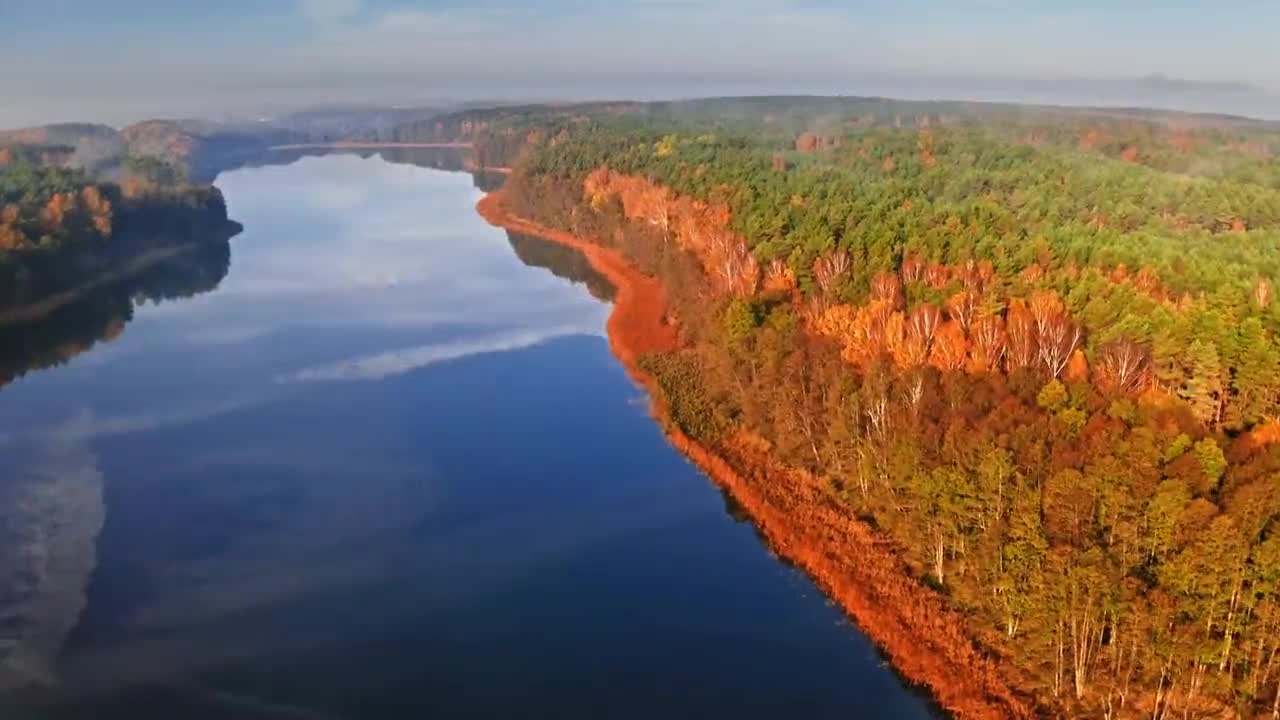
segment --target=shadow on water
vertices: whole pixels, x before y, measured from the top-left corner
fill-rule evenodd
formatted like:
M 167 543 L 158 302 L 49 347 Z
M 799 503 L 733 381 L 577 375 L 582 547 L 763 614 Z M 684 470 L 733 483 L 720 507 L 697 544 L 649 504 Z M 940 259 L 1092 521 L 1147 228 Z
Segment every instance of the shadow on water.
M 133 318 L 135 306 L 145 302 L 157 303 L 190 297 L 213 290 L 228 274 L 230 262 L 230 246 L 226 238 L 195 243 L 139 271 L 96 286 L 67 303 L 42 316 L 25 323 L 0 327 L 0 387 L 31 372 L 59 366 L 93 348 L 96 344 L 117 338 Z
M 528 267 L 546 269 L 557 277 L 568 280 L 574 284 L 583 284 L 592 296 L 604 302 L 613 302 L 616 290 L 612 283 L 595 269 L 581 252 L 575 249 L 530 235 L 507 231 L 508 241 L 517 257 Z

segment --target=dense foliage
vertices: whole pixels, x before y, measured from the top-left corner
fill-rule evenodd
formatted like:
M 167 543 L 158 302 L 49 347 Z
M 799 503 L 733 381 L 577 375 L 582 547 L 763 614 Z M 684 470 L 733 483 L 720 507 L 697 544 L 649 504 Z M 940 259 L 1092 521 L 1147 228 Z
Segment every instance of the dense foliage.
M 209 239 L 224 239 L 237 230 L 227 219 L 223 198 L 216 188 L 186 184 L 172 167 L 155 159 L 131 159 L 119 184 L 95 179 L 84 172 L 44 161 L 46 153 L 35 153 L 29 148 L 16 148 L 0 154 L 0 306 L 7 307 L 33 302 L 83 283 L 147 251 Z
M 663 387 L 681 429 L 712 444 L 741 432 L 764 438 L 779 458 L 827 477 L 832 494 L 891 538 L 927 581 L 973 618 L 973 635 L 1011 659 L 1032 691 L 1065 712 L 1112 717 L 1274 713 L 1280 704 L 1280 322 L 1272 288 L 1280 275 L 1280 135 L 1275 128 L 1232 118 L 1135 113 L 1093 113 L 845 99 L 763 99 L 496 114 L 481 132 L 521 140 L 520 162 L 507 196 L 516 212 L 621 247 L 640 266 L 664 278 L 688 348 L 646 362 Z

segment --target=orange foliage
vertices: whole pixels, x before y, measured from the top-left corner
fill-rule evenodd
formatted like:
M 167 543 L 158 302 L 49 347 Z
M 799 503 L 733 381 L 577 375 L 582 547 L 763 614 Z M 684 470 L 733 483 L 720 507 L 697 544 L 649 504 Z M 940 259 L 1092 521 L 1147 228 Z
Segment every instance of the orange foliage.
M 15 205 L 7 205 L 0 212 L 0 250 L 13 250 L 25 244 L 26 238 L 18 226 L 20 218 L 20 209 Z
M 969 351 L 968 371 L 974 374 L 984 374 L 998 370 L 1006 354 L 1008 343 L 1004 320 L 998 315 L 983 315 L 975 319 L 972 324 L 971 335 L 972 342 Z
M 942 321 L 942 314 L 939 308 L 930 304 L 922 304 L 911 315 L 908 326 L 910 332 L 923 339 L 926 345 L 930 343 Z
M 109 201 L 104 197 L 96 186 L 87 186 L 81 191 L 80 200 L 80 205 L 89 215 L 92 224 L 99 234 L 106 236 L 111 235 L 112 221 L 112 207 Z
M 1139 149 L 1135 146 L 1128 146 L 1121 152 L 1120 157 L 1124 162 L 1134 163 L 1138 161 L 1139 157 Z
M 929 361 L 931 365 L 943 372 L 957 370 L 965 366 L 969 348 L 964 328 L 957 321 L 949 321 L 942 324 L 935 334 Z
M 938 263 L 931 263 L 926 267 L 924 278 L 926 283 L 931 287 L 935 289 L 941 289 L 946 286 L 950 279 L 950 273 L 947 267 Z
M 1081 327 L 1068 317 L 1062 302 L 1055 292 L 1045 291 L 1032 293 L 1029 309 L 1035 329 L 1039 358 L 1053 377 L 1061 376 L 1072 356 L 1080 346 L 1083 340 Z
M 895 273 L 882 272 L 876 274 L 872 279 L 870 287 L 871 299 L 884 301 L 894 308 L 900 308 L 906 303 L 901 280 Z
M 850 267 L 850 261 L 847 253 L 840 250 L 834 250 L 816 259 L 813 268 L 814 278 L 824 295 L 828 297 L 833 295 L 839 281 L 848 271 Z
M 779 258 L 775 258 L 769 264 L 765 272 L 764 287 L 766 291 L 786 293 L 791 293 L 797 287 L 795 275 L 785 261 Z
M 1099 388 L 1123 394 L 1138 394 L 1150 384 L 1151 372 L 1151 357 L 1148 349 L 1129 339 L 1121 339 L 1109 343 L 1102 348 L 1097 359 L 1097 369 L 1095 376 Z
M 1079 149 L 1086 151 L 1091 151 L 1104 142 L 1105 138 L 1102 132 L 1096 129 L 1090 129 L 1082 135 L 1078 143 Z
M 891 319 L 897 317 L 895 332 L 901 335 L 901 313 L 894 313 L 887 301 L 871 301 L 867 307 L 861 308 L 850 305 L 836 305 L 826 309 L 816 320 L 814 328 L 819 334 L 835 339 L 841 344 L 843 359 L 856 366 L 864 367 L 887 350 L 886 339 Z
M 903 259 L 900 266 L 900 272 L 904 282 L 919 282 L 922 278 L 924 267 L 924 262 L 918 253 L 913 252 L 907 254 Z
M 721 292 L 741 296 L 752 295 L 759 288 L 761 269 L 743 239 L 729 228 L 731 219 L 728 207 L 722 203 L 709 203 L 684 197 L 676 197 L 667 188 L 656 185 L 644 178 L 614 173 L 603 167 L 590 173 L 584 181 L 584 191 L 594 207 L 615 196 L 622 202 L 624 214 L 628 219 L 645 221 L 659 228 L 666 240 L 674 239 L 680 247 L 696 256 Z
M 964 330 L 968 330 L 976 314 L 979 300 L 978 296 L 975 292 L 966 290 L 954 294 L 945 302 L 948 315 L 951 319 L 959 323 Z
M 1077 348 L 1072 354 L 1063 373 L 1063 378 L 1069 382 L 1084 382 L 1088 380 L 1089 374 L 1089 367 L 1087 359 L 1082 351 Z
M 922 337 L 910 331 L 906 317 L 900 312 L 895 312 L 888 319 L 884 328 L 884 346 L 886 351 L 891 357 L 896 365 L 901 368 L 907 368 L 916 367 L 924 364 L 928 356 L 928 346 Z
M 1028 368 L 1035 364 L 1039 355 L 1038 340 L 1039 335 L 1035 321 L 1030 310 L 1019 297 L 1010 301 L 1006 319 L 1007 346 L 1006 359 L 1008 369 Z
M 1170 136 L 1168 140 L 1170 146 L 1181 153 L 1189 153 L 1195 146 L 1195 139 L 1189 134 L 1185 132 L 1178 132 Z
M 1249 444 L 1254 447 L 1263 447 L 1274 444 L 1280 444 L 1280 420 L 1270 420 L 1258 425 L 1245 435 Z
M 57 193 L 52 195 L 40 215 L 41 221 L 47 231 L 54 231 L 59 229 L 63 226 L 67 213 L 75 209 L 76 205 L 76 195 L 69 193 Z
M 1162 287 L 1160 279 L 1158 275 L 1153 269 L 1148 266 L 1144 266 L 1134 277 L 1134 286 L 1139 290 L 1150 296 L 1158 297 L 1162 295 Z
M 931 168 L 937 164 L 934 145 L 934 139 L 930 130 L 921 130 L 918 143 L 920 152 L 921 162 L 924 167 Z
M 822 145 L 821 139 L 815 134 L 811 132 L 803 132 L 795 139 L 795 150 L 802 152 L 813 152 L 819 150 Z

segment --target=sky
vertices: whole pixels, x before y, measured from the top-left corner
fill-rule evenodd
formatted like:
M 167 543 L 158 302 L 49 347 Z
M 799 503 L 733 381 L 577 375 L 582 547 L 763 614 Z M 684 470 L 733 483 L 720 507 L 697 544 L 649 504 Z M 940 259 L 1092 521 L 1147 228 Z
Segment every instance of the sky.
M 1196 81 L 1245 83 L 1276 92 L 1280 86 L 1274 29 L 1280 26 L 1280 3 L 1273 0 L 896 0 L 885 2 L 818 0 L 307 0 L 0 0 L 0 128 L 71 119 L 120 124 L 150 117 L 267 114 L 306 105 L 367 103 L 424 104 L 446 100 L 637 99 L 787 92 L 1080 102 L 1092 99 L 1085 83 L 1100 83 L 1106 104 L 1123 104 L 1127 90 L 1107 83 L 1153 75 Z

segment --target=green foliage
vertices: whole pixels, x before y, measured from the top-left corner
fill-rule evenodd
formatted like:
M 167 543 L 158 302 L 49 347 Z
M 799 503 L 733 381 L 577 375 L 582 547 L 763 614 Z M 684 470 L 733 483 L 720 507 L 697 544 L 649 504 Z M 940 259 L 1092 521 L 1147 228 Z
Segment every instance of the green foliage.
M 1221 447 L 1212 438 L 1206 437 L 1195 443 L 1194 448 L 1195 457 L 1207 480 L 1210 488 L 1216 488 L 1222 477 L 1227 467 L 1227 462 Z
M 1088 415 L 1082 410 L 1072 407 L 1067 407 L 1059 410 L 1056 416 L 1070 434 L 1074 435 L 1079 433 L 1084 427 L 1088 419 Z
M 750 336 L 760 326 L 764 319 L 763 309 L 760 304 L 750 300 L 739 298 L 733 298 L 725 308 L 722 317 L 722 322 L 727 335 L 733 342 L 741 342 Z
M 670 418 L 680 430 L 693 439 L 701 441 L 715 441 L 727 425 L 724 409 L 707 394 L 702 373 L 695 358 L 685 353 L 660 353 L 643 357 L 640 361 L 641 367 L 656 379 L 668 408 Z
M 1174 438 L 1168 445 L 1164 453 L 1164 459 L 1166 462 L 1171 461 L 1179 457 L 1192 447 L 1193 442 L 1190 436 L 1185 433 L 1181 433 Z
M 178 166 L 162 158 L 151 155 L 130 155 L 125 160 L 123 166 L 126 174 L 138 177 L 161 186 L 185 185 L 188 181 L 188 174 L 186 169 Z
M 1056 379 L 1052 379 L 1043 386 L 1037 396 L 1037 403 L 1043 409 L 1050 411 L 1055 411 L 1061 409 L 1066 405 L 1068 398 L 1067 389 L 1061 382 Z

